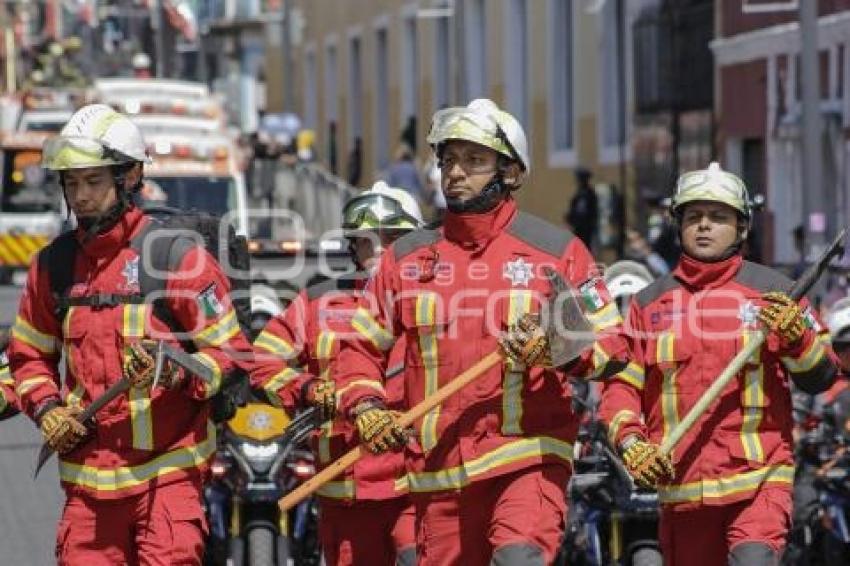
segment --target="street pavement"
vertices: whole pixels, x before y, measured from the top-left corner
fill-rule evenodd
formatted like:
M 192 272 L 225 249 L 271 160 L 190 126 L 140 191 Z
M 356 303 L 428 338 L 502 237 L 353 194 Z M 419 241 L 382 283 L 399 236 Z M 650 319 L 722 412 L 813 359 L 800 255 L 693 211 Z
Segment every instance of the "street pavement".
M 0 422 L 0 564 L 27 566 L 47 566 L 55 563 L 54 553 L 56 525 L 64 500 L 59 484 L 55 457 L 47 463 L 37 479 L 33 480 L 33 472 L 40 442 L 40 435 L 32 422 L 21 414 L 10 419 Z M 21 287 L 0 286 L 0 326 L 12 325 L 16 313 Z

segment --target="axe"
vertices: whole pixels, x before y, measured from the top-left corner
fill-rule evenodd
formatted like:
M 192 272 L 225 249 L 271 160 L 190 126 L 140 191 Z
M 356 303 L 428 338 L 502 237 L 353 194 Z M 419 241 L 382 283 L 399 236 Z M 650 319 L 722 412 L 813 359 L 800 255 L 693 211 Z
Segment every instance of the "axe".
M 765 329 L 759 329 L 743 348 L 703 394 L 680 422 L 673 429 L 661 445 L 660 450 L 662 454 L 669 455 L 687 431 L 691 429 L 695 422 L 719 396 L 729 383 L 765 341 L 768 333 Z M 825 270 L 833 258 L 842 255 L 844 251 L 843 242 L 846 231 L 846 227 L 836 237 L 815 263 L 811 265 L 793 285 L 789 293 L 790 297 L 795 301 L 799 301 L 811 288 Z
M 547 268 L 546 273 L 552 289 L 550 299 L 541 309 L 542 323 L 548 335 L 553 366 L 558 367 L 573 360 L 594 343 L 595 337 L 592 328 L 576 298 L 574 292 L 557 272 Z M 454 378 L 434 393 L 400 416 L 397 424 L 405 430 L 458 391 L 474 381 L 495 365 L 505 360 L 505 354 L 500 350 L 492 352 Z M 286 512 L 355 463 L 366 453 L 364 448 L 357 446 L 279 500 L 278 504 L 282 512 Z
M 161 373 L 166 359 L 171 361 L 188 372 L 197 376 L 207 383 L 211 383 L 214 378 L 213 370 L 188 353 L 160 339 L 155 346 L 155 374 L 151 389 L 155 387 Z M 83 410 L 76 419 L 83 424 L 88 424 L 99 411 L 109 403 L 130 388 L 131 384 L 128 378 L 124 376 L 113 384 L 101 395 Z M 35 478 L 54 451 L 48 444 L 44 443 L 40 449 L 34 474 Z

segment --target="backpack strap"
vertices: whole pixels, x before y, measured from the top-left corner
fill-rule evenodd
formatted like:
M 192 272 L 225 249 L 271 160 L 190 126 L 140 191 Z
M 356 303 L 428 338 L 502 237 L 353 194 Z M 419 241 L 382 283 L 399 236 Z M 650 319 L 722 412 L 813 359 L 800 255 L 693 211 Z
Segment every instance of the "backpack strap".
M 59 235 L 38 255 L 39 269 L 48 273 L 50 289 L 55 301 L 55 308 L 54 312 L 59 322 L 63 321 L 70 306 L 67 295 L 73 283 L 73 272 L 78 248 L 78 244 L 73 231 L 68 231 Z

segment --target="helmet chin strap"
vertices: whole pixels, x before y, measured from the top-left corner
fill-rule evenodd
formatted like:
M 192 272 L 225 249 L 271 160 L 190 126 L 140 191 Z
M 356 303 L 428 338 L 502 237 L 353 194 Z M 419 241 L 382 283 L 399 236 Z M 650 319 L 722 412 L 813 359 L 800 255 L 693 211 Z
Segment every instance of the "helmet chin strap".
M 502 172 L 500 171 L 488 182 L 478 195 L 466 200 L 462 200 L 455 197 L 446 197 L 446 201 L 447 209 L 451 212 L 461 214 L 480 214 L 488 212 L 497 206 L 507 195 L 510 191 L 510 187 L 505 184 Z
M 83 245 L 99 234 L 107 231 L 116 225 L 125 212 L 134 206 L 131 195 L 141 189 L 142 183 L 142 176 L 133 187 L 125 187 L 126 181 L 126 171 L 119 171 L 114 174 L 117 201 L 106 211 L 96 217 L 78 217 L 77 221 L 80 227 L 85 231 L 82 241 Z M 67 204 L 67 195 L 65 198 Z

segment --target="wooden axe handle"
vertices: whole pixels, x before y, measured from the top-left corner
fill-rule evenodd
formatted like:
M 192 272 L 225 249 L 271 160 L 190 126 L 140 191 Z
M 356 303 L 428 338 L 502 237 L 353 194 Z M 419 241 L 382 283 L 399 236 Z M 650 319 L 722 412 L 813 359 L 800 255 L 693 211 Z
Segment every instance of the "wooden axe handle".
M 423 400 L 399 418 L 398 423 L 403 429 L 410 426 L 455 393 L 482 375 L 489 369 L 504 359 L 504 354 L 500 350 L 492 352 L 483 358 L 439 389 L 431 396 Z M 288 511 L 317 490 L 323 485 L 335 478 L 347 468 L 357 462 L 364 453 L 362 446 L 357 446 L 337 460 L 279 500 L 278 504 L 282 512 Z

